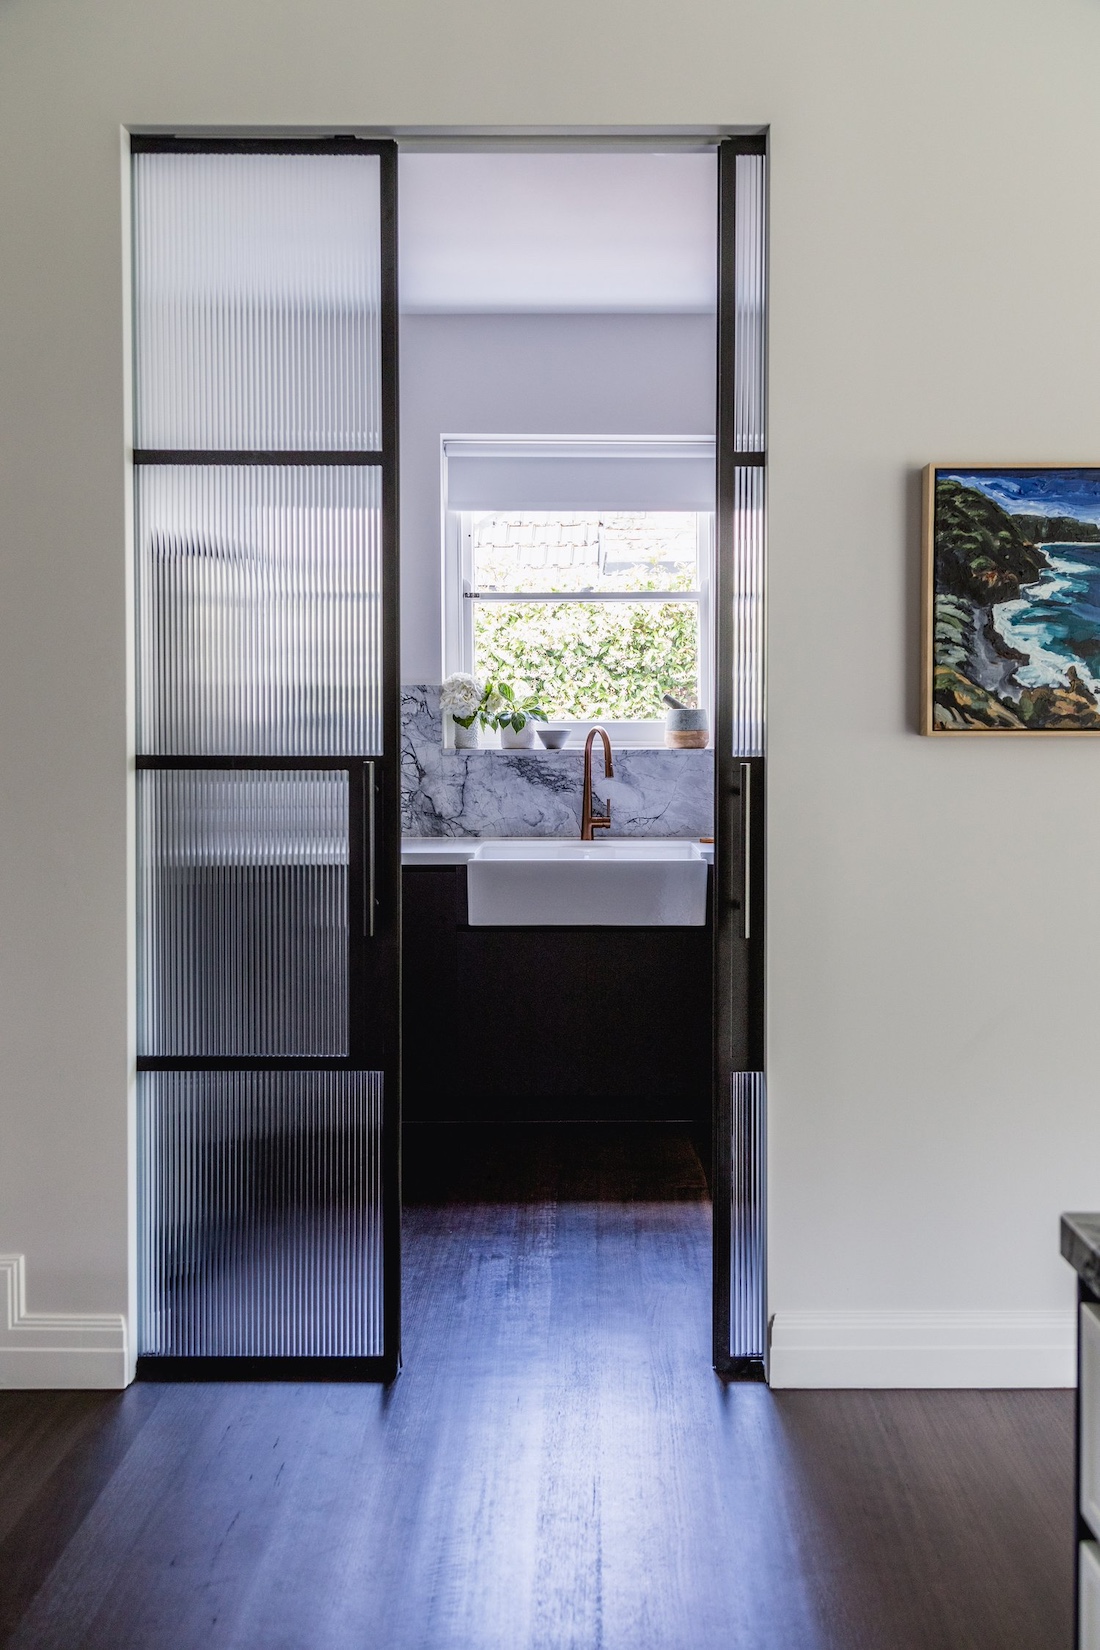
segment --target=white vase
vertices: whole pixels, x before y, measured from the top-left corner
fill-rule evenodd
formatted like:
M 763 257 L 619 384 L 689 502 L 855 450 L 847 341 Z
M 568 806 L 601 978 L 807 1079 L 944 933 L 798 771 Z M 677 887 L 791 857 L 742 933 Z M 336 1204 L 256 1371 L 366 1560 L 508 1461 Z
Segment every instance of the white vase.
M 476 721 L 468 727 L 464 727 L 452 718 L 455 750 L 476 749 L 479 745 L 479 728 Z
M 501 747 L 505 749 L 533 749 L 536 744 L 537 731 L 534 722 L 528 720 L 518 732 L 508 725 L 500 728 Z

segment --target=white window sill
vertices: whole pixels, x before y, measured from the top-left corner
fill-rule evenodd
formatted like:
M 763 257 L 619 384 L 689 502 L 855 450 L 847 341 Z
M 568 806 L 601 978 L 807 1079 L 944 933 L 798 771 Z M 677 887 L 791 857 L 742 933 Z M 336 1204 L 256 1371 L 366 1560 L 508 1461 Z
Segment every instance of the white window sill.
M 563 753 L 582 751 L 590 731 L 600 727 L 607 733 L 613 751 L 646 750 L 674 750 L 665 741 L 665 725 L 663 720 L 631 722 L 600 722 L 551 719 L 547 725 L 552 729 L 568 728 L 569 738 Z M 479 750 L 491 750 L 502 755 L 540 753 L 545 755 L 563 754 L 549 750 L 536 738 L 534 746 L 521 749 L 501 746 L 496 730 L 482 729 Z M 453 728 L 446 717 L 444 723 L 444 750 L 453 749 Z M 598 739 L 594 747 L 598 753 L 603 749 Z

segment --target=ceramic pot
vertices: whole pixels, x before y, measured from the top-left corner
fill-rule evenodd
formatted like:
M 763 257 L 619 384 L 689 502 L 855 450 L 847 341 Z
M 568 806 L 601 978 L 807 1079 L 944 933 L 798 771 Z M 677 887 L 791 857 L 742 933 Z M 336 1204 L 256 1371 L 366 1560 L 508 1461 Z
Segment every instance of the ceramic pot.
M 476 721 L 468 727 L 462 726 L 452 718 L 455 750 L 474 749 L 479 748 L 479 727 Z
M 536 745 L 537 731 L 535 722 L 528 720 L 521 730 L 517 732 L 509 726 L 502 726 L 500 730 L 501 747 L 505 749 L 533 749 Z

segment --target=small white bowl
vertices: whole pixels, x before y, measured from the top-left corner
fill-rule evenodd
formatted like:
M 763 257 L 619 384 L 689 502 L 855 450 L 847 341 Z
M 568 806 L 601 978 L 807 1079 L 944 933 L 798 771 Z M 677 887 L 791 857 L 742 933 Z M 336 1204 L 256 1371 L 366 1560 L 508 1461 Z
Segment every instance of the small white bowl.
M 571 730 L 562 728 L 539 727 L 538 736 L 544 746 L 550 750 L 560 750 L 569 739 Z

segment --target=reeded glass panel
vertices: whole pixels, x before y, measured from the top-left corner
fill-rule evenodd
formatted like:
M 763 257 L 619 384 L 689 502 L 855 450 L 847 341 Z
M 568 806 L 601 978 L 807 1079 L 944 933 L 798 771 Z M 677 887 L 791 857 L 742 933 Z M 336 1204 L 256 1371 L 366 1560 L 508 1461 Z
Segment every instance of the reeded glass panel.
M 336 1056 L 348 1053 L 348 776 L 342 772 L 142 771 L 138 773 L 139 853 L 139 1053 L 164 1056 Z
M 344 155 L 140 153 L 133 160 L 135 335 L 137 369 L 136 444 L 144 448 L 218 450 L 368 450 L 380 448 L 380 174 L 378 157 Z
M 766 1292 L 765 1259 L 766 1226 L 765 1081 L 762 1072 L 740 1072 L 731 1077 L 731 1254 L 730 1357 L 764 1359 L 766 1348 Z
M 763 467 L 743 467 L 734 470 L 733 551 L 731 581 L 734 617 L 733 755 L 746 757 L 763 755 L 764 717 L 764 662 L 765 472 Z
M 382 743 L 381 472 L 376 466 L 149 466 L 138 470 L 138 750 L 143 754 L 206 755 L 374 755 Z
M 382 1352 L 382 1075 L 374 1072 L 144 1072 L 139 1079 L 139 1151 L 140 1349 L 143 1354 L 186 1356 L 379 1356 Z
M 734 444 L 737 452 L 765 451 L 765 310 L 766 292 L 765 269 L 765 157 L 761 155 L 736 155 L 735 270 Z

